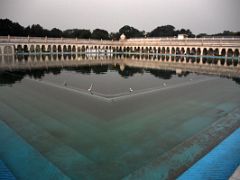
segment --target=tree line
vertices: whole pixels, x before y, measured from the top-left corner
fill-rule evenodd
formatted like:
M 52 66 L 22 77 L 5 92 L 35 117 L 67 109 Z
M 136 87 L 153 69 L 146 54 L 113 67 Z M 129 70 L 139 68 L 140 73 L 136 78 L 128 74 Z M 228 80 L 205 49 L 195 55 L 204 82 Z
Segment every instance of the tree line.
M 34 24 L 30 26 L 25 27 L 16 22 L 12 22 L 11 20 L 7 19 L 0 19 L 0 36 L 23 36 L 42 37 L 46 37 L 61 38 L 59 37 L 68 38 L 90 39 L 117 40 L 120 38 L 121 34 L 126 34 L 124 35 L 128 38 L 154 37 L 173 37 L 179 34 L 185 34 L 189 37 L 201 37 L 224 36 L 240 36 L 240 32 L 225 31 L 222 33 L 214 34 L 208 35 L 210 34 L 203 33 L 196 35 L 192 33 L 190 29 L 183 29 L 177 30 L 174 26 L 170 25 L 159 26 L 150 32 L 141 31 L 133 27 L 126 25 L 120 28 L 118 32 L 113 32 L 109 33 L 109 32 L 103 29 L 96 29 L 92 31 L 88 29 L 68 29 L 63 31 L 57 28 L 54 28 L 50 30 L 44 28 L 38 24 Z

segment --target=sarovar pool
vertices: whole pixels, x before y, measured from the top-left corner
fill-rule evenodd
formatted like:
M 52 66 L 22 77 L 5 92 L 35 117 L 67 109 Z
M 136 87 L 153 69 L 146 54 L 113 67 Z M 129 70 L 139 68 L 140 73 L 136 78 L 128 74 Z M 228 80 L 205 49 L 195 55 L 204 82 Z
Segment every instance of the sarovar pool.
M 154 179 L 172 179 L 177 177 L 199 159 L 207 153 L 240 125 L 240 77 L 221 77 L 217 75 L 205 75 L 200 72 L 193 73 L 183 68 L 176 73 L 176 69 L 167 68 L 156 61 L 154 68 L 150 60 L 140 61 L 138 68 L 133 64 L 134 60 L 127 58 L 121 61 L 107 57 L 93 60 L 54 60 L 50 61 L 31 59 L 14 60 L 8 63 L 0 73 L 0 160 L 2 160 L 17 179 Z

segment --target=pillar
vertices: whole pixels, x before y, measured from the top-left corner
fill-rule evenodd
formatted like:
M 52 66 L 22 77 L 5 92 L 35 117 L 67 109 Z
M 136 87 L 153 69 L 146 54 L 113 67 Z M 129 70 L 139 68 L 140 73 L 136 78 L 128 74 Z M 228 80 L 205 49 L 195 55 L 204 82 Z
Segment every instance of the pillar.
M 61 52 L 62 56 L 63 54 L 64 48 L 63 50 L 64 45 L 61 45 Z M 63 59 L 63 56 L 62 57 Z
M 203 63 L 203 58 L 202 56 L 203 52 L 202 54 L 203 50 L 202 48 L 201 51 L 201 55 L 199 64 L 202 65 Z
M 53 49 L 54 45 L 50 45 L 51 49 L 50 52 L 52 56 L 53 53 Z

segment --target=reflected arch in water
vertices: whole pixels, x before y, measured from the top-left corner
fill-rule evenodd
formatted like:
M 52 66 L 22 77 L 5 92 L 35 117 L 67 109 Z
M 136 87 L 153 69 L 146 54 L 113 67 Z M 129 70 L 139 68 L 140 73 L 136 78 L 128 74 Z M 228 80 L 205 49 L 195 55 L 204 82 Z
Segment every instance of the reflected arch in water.
M 41 60 L 45 61 L 46 59 L 46 55 L 41 55 Z
M 9 65 L 13 63 L 14 61 L 14 56 L 10 55 L 4 55 L 3 57 L 4 59 L 3 60 L 5 64 L 9 64 Z
M 38 54 L 36 56 L 36 60 L 38 61 L 42 61 L 41 56 L 42 55 Z
M 31 55 L 28 57 L 32 60 L 30 61 L 35 61 L 36 57 L 35 55 Z
M 125 55 L 121 54 L 114 54 L 110 56 L 106 54 L 102 54 L 99 56 L 92 55 L 86 54 L 78 54 L 76 55 L 75 53 L 69 54 L 63 54 L 63 56 L 57 56 L 53 57 L 54 54 L 41 54 L 37 53 L 37 54 L 20 54 L 16 56 L 17 60 L 22 61 L 47 61 L 51 62 L 52 61 L 76 60 L 77 59 L 79 61 L 87 59 L 92 60 L 96 60 L 100 62 L 108 59 L 119 60 L 123 60 L 128 59 L 142 61 L 156 61 L 170 63 L 169 66 L 172 65 L 179 65 L 175 63 L 192 64 L 200 64 L 209 65 L 213 66 L 211 65 L 222 66 L 239 66 L 239 58 L 235 57 L 220 57 L 214 58 L 206 56 L 202 57 L 189 56 L 185 56 L 179 55 L 171 56 L 163 54 L 159 55 L 153 54 L 130 54 L 126 53 Z M 235 52 L 235 50 L 234 49 L 234 53 L 239 53 L 239 51 Z M 55 55 L 61 55 L 61 53 L 59 53 Z M 41 55 L 41 57 L 37 56 L 38 54 Z M 108 50 L 109 46 L 105 48 Z M 29 59 L 27 58 L 30 57 Z
M 169 61 L 170 57 L 171 56 L 166 56 L 166 61 Z
M 54 54 L 52 57 L 53 60 L 56 61 L 58 56 L 57 54 Z

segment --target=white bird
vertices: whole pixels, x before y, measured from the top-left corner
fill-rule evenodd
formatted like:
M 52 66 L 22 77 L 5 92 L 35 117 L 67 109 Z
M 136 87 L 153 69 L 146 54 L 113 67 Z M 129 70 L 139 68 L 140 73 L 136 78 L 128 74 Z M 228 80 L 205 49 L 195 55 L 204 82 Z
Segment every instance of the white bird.
M 164 81 L 163 86 L 167 86 L 167 85 Z
M 89 88 L 88 91 L 91 92 L 92 91 L 93 83 L 92 83 Z
M 131 88 L 128 89 L 130 90 L 128 91 L 133 92 L 133 89 Z

